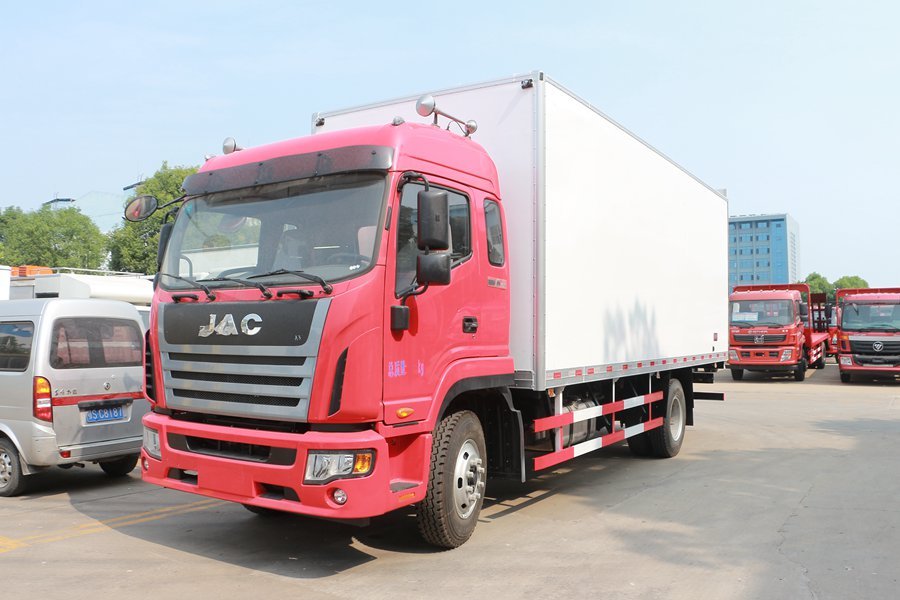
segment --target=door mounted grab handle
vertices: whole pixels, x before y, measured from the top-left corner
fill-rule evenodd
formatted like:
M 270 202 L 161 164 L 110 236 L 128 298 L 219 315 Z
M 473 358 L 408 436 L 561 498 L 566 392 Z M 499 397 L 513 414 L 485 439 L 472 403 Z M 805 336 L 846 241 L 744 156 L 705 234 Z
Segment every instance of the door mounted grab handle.
M 476 317 L 472 316 L 468 316 L 463 318 L 462 327 L 463 333 L 472 334 L 476 333 L 478 328 L 478 321 Z

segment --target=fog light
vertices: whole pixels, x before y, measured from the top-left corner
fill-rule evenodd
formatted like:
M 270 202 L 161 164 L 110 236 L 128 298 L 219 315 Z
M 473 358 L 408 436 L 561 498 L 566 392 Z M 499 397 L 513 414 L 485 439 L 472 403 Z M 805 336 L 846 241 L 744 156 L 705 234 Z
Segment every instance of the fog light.
M 732 362 L 737 362 L 739 359 L 738 354 L 736 350 L 729 350 L 728 357 L 729 355 L 729 361 Z
M 852 358 L 849 356 L 841 356 L 840 359 L 840 364 L 846 366 L 852 366 Z
M 339 505 L 343 505 L 347 502 L 348 498 L 347 493 L 343 489 L 337 488 L 332 492 L 332 497 L 335 502 Z
M 149 469 L 149 462 L 147 458 L 143 458 L 142 462 L 142 466 L 144 471 L 148 471 Z
M 791 360 L 793 351 L 791 350 L 793 349 L 785 349 L 782 353 L 780 358 L 780 362 L 785 362 Z

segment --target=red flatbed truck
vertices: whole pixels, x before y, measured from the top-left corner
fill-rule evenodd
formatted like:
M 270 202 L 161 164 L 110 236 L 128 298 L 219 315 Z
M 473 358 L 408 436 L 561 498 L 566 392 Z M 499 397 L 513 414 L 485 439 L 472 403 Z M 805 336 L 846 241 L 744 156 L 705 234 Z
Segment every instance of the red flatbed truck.
M 730 303 L 729 317 L 730 322 L 728 366 L 735 380 L 742 380 L 745 371 L 772 373 L 792 372 L 796 381 L 804 381 L 807 367 L 824 368 L 829 337 L 827 326 L 825 294 L 811 294 L 807 284 L 737 285 L 729 297 Z
M 721 393 L 696 391 L 726 359 L 727 203 L 723 197 L 556 83 L 537 71 L 526 76 L 338 112 L 314 115 L 314 136 L 236 151 L 234 142 L 187 180 L 176 220 L 161 231 L 161 261 L 146 348 L 146 393 L 154 409 L 144 421 L 143 479 L 170 488 L 241 503 L 254 512 L 283 511 L 333 519 L 362 520 L 414 505 L 420 531 L 430 544 L 457 547 L 472 535 L 490 477 L 526 478 L 574 457 L 625 440 L 635 454 L 668 457 L 678 454 L 697 399 L 723 399 Z M 157 209 L 155 198 L 139 196 L 125 211 L 135 221 Z
M 900 288 L 868 288 L 864 289 L 838 289 L 835 296 L 838 313 L 838 329 L 837 334 L 839 347 L 838 362 L 842 382 L 849 383 L 854 375 L 895 376 L 900 375 Z

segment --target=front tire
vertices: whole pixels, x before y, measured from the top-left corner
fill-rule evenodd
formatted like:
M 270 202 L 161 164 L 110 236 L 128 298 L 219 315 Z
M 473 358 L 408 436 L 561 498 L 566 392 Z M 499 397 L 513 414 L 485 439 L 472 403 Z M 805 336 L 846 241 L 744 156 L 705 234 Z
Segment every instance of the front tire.
M 807 365 L 806 359 L 801 359 L 800 363 L 798 363 L 798 368 L 794 372 L 794 379 L 801 382 L 805 380 Z
M 9 497 L 18 495 L 24 490 L 25 484 L 25 477 L 22 472 L 19 454 L 15 446 L 10 440 L 4 438 L 0 440 L 0 497 Z
M 826 365 L 826 348 L 823 343 L 820 348 L 821 352 L 820 358 L 813 363 L 812 367 L 816 369 L 824 369 Z
M 851 381 L 851 377 L 850 373 L 847 373 L 843 372 L 841 373 L 840 374 L 840 379 L 842 383 L 850 383 Z
M 456 548 L 469 539 L 474 531 L 482 505 L 486 478 L 486 448 L 482 426 L 477 416 L 472 411 L 459 411 L 443 418 L 434 434 L 429 482 L 425 498 L 419 505 L 417 513 L 418 528 L 423 538 L 430 544 L 445 548 Z
M 740 381 L 743 379 L 744 375 L 744 369 L 732 368 L 731 370 L 731 374 L 734 381 Z
M 682 384 L 679 380 L 672 378 L 669 383 L 665 401 L 665 414 L 663 426 L 654 429 L 649 432 L 651 445 L 656 456 L 662 458 L 670 458 L 676 456 L 679 452 L 683 442 L 687 417 L 686 399 Z
M 129 474 L 135 467 L 138 461 L 139 455 L 135 454 L 121 457 L 116 459 L 100 462 L 99 465 L 106 474 L 111 477 L 123 477 Z

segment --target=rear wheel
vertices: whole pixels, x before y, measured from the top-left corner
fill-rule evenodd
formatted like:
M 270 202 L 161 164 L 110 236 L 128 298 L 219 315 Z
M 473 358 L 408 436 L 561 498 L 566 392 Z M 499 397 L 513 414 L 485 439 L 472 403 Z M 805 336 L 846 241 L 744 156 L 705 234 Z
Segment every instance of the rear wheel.
M 665 401 L 665 414 L 663 426 L 652 430 L 648 433 L 653 452 L 657 456 L 663 458 L 669 458 L 677 455 L 683 442 L 687 417 L 686 400 L 684 391 L 680 380 L 672 378 L 669 383 Z
M 125 456 L 112 460 L 103 461 L 99 463 L 102 470 L 110 477 L 122 477 L 128 475 L 135 467 L 138 461 L 139 455 L 135 454 Z
M 733 380 L 738 381 L 742 380 L 744 375 L 744 369 L 732 368 L 731 373 Z
M 816 369 L 824 369 L 826 365 L 826 349 L 824 343 L 820 347 L 821 354 L 820 358 L 815 361 L 812 366 Z
M 15 496 L 19 494 L 24 490 L 25 484 L 25 477 L 22 472 L 19 454 L 14 444 L 8 439 L 2 438 L 0 441 L 0 496 L 5 497 Z
M 425 498 L 418 507 L 417 520 L 420 533 L 427 542 L 439 547 L 454 548 L 463 544 L 473 533 L 482 505 L 486 479 L 486 449 L 482 427 L 478 418 L 472 411 L 460 411 L 443 418 L 434 434 L 429 482 Z
M 842 383 L 850 383 L 851 381 L 851 377 L 850 373 L 849 373 L 844 372 L 840 373 L 840 379 Z
M 807 365 L 806 359 L 801 359 L 796 370 L 794 372 L 794 379 L 797 381 L 804 381 L 806 375 Z

